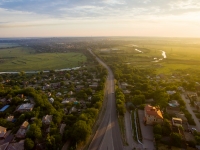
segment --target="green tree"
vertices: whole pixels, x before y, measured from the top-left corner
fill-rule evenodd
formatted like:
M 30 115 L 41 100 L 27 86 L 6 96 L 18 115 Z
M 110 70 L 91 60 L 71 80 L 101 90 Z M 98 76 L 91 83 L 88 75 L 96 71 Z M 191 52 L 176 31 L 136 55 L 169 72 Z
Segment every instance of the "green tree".
M 34 139 L 40 139 L 42 137 L 42 133 L 40 127 L 38 127 L 35 123 L 33 124 L 32 125 L 31 123 L 30 128 L 27 133 L 27 137 Z
M 47 149 L 56 150 L 56 145 L 54 136 L 52 136 L 48 134 L 46 140 L 46 145 Z
M 29 138 L 26 138 L 24 144 L 25 149 L 28 150 L 32 150 L 34 146 L 34 142 Z
M 155 126 L 154 124 L 153 130 L 154 134 L 160 134 L 161 136 L 162 132 L 162 126 L 160 124 L 156 124 Z
M 91 132 L 91 128 L 87 125 L 85 121 L 80 120 L 76 122 L 73 127 L 72 135 L 71 135 L 73 139 L 74 139 L 78 142 L 83 141 L 85 141 L 90 134 Z
M 174 146 L 176 146 L 180 147 L 181 146 L 182 136 L 178 133 L 173 133 L 175 132 L 171 133 L 171 139 L 173 142 Z
M 172 126 L 169 120 L 165 119 L 164 119 L 163 123 L 162 130 L 163 135 L 168 135 L 166 136 L 170 135 L 170 134 L 172 130 Z
M 117 109 L 119 113 L 119 115 L 123 115 L 122 116 L 126 113 L 126 109 L 124 105 L 125 104 L 117 104 Z

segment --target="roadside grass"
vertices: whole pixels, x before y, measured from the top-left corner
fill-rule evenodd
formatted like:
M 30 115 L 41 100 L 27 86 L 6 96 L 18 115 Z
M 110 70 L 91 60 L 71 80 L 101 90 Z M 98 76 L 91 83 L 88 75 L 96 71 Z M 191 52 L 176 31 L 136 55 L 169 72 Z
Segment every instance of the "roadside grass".
M 200 118 L 200 113 L 195 113 L 196 116 L 199 120 Z
M 132 123 L 133 137 L 134 140 L 137 141 L 136 132 L 136 128 L 134 120 L 134 109 L 131 114 Z
M 119 125 L 122 137 L 123 144 L 126 146 L 128 145 L 126 137 L 125 128 L 124 116 L 120 115 L 119 114 L 118 119 Z
M 20 47 L 16 47 L 18 48 L 13 48 L 0 50 L 0 71 L 28 71 L 47 70 L 62 69 L 75 67 L 79 66 L 88 59 L 81 53 L 76 53 L 72 52 L 68 53 L 35 53 L 32 49 Z

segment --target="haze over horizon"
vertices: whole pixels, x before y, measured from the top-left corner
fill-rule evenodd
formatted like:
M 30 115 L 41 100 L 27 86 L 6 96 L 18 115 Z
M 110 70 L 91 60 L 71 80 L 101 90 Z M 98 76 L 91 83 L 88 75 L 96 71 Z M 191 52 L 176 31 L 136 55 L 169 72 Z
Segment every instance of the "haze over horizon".
M 0 37 L 45 37 L 68 36 L 147 36 L 170 37 L 200 37 L 200 0 L 131 0 L 77 0 L 33 0 L 0 0 Z

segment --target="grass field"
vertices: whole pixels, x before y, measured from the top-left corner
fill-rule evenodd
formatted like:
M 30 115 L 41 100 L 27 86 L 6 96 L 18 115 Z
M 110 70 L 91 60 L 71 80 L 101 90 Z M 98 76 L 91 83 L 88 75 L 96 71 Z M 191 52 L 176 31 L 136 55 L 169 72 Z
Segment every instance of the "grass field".
M 200 67 L 200 39 L 184 38 L 127 38 L 123 39 L 117 39 L 119 40 L 125 40 L 132 44 L 126 44 L 115 47 L 123 51 L 116 53 L 113 52 L 109 55 L 105 53 L 99 53 L 101 56 L 106 57 L 116 57 L 121 58 L 123 63 L 127 63 L 136 67 L 143 68 L 150 67 L 156 69 L 157 74 L 162 73 L 166 73 L 168 74 L 176 70 L 180 69 L 182 70 L 187 69 L 191 69 L 200 70 L 199 65 Z M 167 52 L 166 53 L 167 58 L 163 59 L 162 52 L 163 51 Z M 162 60 L 158 62 L 153 62 L 155 57 L 156 58 L 160 59 L 161 57 L 163 60 Z M 141 51 L 144 53 L 141 53 L 135 50 L 136 49 Z
M 0 43 L 0 48 L 13 47 L 20 46 L 18 44 L 14 43 Z
M 86 61 L 86 57 L 83 54 L 70 52 L 71 53 L 35 53 L 35 51 L 29 48 L 18 47 L 14 47 L 14 48 L 5 49 L 1 49 L 0 52 L 0 70 L 1 72 L 8 71 L 36 71 L 45 70 L 60 69 L 76 67 L 81 65 L 81 63 Z

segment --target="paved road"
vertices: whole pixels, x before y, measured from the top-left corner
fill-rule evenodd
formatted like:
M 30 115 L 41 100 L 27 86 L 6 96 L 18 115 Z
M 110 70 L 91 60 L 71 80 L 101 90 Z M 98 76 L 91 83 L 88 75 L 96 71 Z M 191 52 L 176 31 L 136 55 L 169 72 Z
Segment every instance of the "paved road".
M 200 131 L 200 123 L 196 116 L 195 115 L 190 105 L 190 100 L 185 98 L 185 97 L 182 93 L 181 95 L 182 99 L 185 101 L 186 107 L 189 112 L 192 116 L 192 117 L 194 120 L 196 124 L 196 127 L 194 127 L 198 130 L 196 131 Z
M 117 117 L 116 108 L 116 103 L 114 93 L 114 76 L 110 68 L 103 62 L 98 58 L 96 58 L 98 62 L 104 66 L 108 71 L 107 85 L 108 89 L 108 101 L 106 106 L 106 110 L 104 116 L 104 117 L 101 121 L 101 122 L 91 143 L 90 142 L 89 150 L 123 150 L 123 144 L 122 142 L 120 130 Z M 95 56 L 94 53 L 90 50 L 89 50 L 91 54 Z

